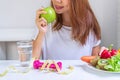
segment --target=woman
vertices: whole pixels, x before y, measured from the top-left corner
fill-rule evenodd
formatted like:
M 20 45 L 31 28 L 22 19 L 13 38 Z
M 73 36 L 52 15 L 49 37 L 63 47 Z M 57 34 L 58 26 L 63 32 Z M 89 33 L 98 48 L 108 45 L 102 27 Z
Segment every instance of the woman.
M 45 14 L 46 12 L 41 9 L 37 11 L 36 19 L 36 23 L 39 30 L 39 32 L 36 39 L 33 42 L 33 57 L 38 58 L 42 55 L 41 54 L 43 55 L 43 59 L 77 59 L 75 60 L 80 59 L 81 56 L 94 55 L 98 55 L 98 54 L 100 51 L 100 46 L 99 46 L 101 38 L 101 34 L 99 25 L 93 12 L 89 4 L 88 0 L 51 0 L 52 5 L 56 12 L 57 16 L 57 18 L 53 26 L 52 27 L 48 26 L 47 22 L 43 17 L 39 18 L 40 13 L 41 14 Z

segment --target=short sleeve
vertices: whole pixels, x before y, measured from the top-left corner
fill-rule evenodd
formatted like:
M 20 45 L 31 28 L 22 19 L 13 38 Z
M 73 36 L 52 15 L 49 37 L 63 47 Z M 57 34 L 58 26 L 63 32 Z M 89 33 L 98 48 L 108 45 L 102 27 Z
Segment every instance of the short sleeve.
M 93 32 L 90 32 L 88 40 L 89 40 L 89 43 L 91 47 L 94 47 L 100 45 L 101 41 L 102 40 L 98 40 Z
M 93 47 L 100 45 L 101 41 L 102 40 L 97 40 L 95 44 L 94 43 Z

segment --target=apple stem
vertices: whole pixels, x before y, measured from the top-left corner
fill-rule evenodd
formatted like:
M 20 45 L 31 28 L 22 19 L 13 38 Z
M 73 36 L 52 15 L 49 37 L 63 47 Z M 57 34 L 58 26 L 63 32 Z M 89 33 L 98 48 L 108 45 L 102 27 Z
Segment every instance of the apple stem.
M 108 48 L 110 52 L 112 50 L 113 44 L 110 44 L 109 48 Z

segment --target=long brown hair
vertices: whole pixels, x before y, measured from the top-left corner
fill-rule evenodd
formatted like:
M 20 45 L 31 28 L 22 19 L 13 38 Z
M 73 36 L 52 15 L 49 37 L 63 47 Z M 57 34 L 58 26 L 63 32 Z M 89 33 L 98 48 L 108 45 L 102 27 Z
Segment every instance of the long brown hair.
M 72 25 L 72 33 L 71 37 L 76 41 L 80 43 L 82 45 L 84 45 L 85 44 L 87 39 L 90 32 L 91 31 L 93 32 L 98 40 L 101 39 L 101 32 L 100 27 L 96 18 L 89 4 L 88 0 L 70 0 L 70 17 Z M 60 30 L 63 24 L 62 15 L 63 14 L 57 14 L 57 18 L 55 23 L 52 29 L 55 30 Z

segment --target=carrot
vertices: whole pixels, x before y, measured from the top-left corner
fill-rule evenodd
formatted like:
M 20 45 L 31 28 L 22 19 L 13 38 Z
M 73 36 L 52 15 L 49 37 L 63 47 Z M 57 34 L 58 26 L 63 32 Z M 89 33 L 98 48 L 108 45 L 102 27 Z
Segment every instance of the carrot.
M 85 62 L 90 63 L 91 60 L 97 57 L 95 56 L 83 56 L 82 55 L 81 60 Z

